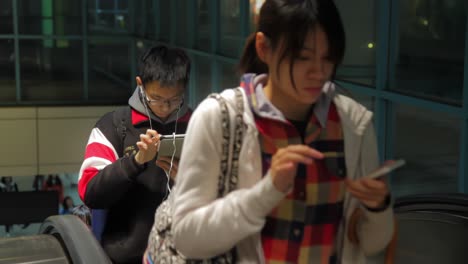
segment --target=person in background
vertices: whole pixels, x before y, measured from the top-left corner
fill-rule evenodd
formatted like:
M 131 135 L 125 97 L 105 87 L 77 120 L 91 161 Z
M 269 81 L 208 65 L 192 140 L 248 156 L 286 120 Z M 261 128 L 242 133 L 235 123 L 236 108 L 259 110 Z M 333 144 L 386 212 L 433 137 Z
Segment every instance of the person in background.
M 41 190 L 48 191 L 56 191 L 58 195 L 58 197 L 59 203 L 63 203 L 64 197 L 64 191 L 61 179 L 60 178 L 58 175 L 54 175 L 50 174 L 51 175 L 48 175 L 47 179 L 44 183 L 43 189 Z
M 0 178 L 0 191 L 5 192 L 18 192 L 18 187 L 16 183 L 16 182 L 13 181 L 13 177 L 11 176 L 5 176 Z
M 75 207 L 73 199 L 69 196 L 66 196 L 63 201 L 62 203 L 62 207 L 60 211 L 61 216 L 62 215 L 65 214 L 69 214 L 71 213 L 71 209 Z
M 42 191 L 45 183 L 45 179 L 44 175 L 36 175 L 34 178 L 33 184 L 32 186 L 35 191 Z
M 260 11 L 257 29 L 248 39 L 240 64 L 242 76 L 241 87 L 246 110 L 242 115 L 245 131 L 239 157 L 238 189 L 217 200 L 217 189 L 220 167 L 222 134 L 220 106 L 215 99 L 206 99 L 198 106 L 189 124 L 183 147 L 177 180 L 173 193 L 173 216 L 172 230 L 176 249 L 187 258 L 211 258 L 235 248 L 238 263 L 366 263 L 366 256 L 377 254 L 387 246 L 393 235 L 393 215 L 389 187 L 385 180 L 364 177 L 379 166 L 379 161 L 371 111 L 350 98 L 338 93 L 333 81 L 337 67 L 343 60 L 345 49 L 345 34 L 341 18 L 333 0 L 266 0 Z M 358 243 L 354 243 L 348 238 L 349 219 L 359 207 L 364 210 L 357 226 Z M 235 92 L 229 88 L 221 94 L 228 100 L 229 113 L 234 121 Z
M 92 209 L 93 225 L 93 232 L 114 263 L 140 263 L 147 243 L 147 239 L 153 224 L 155 210 L 167 196 L 168 190 L 169 178 L 176 174 L 178 162 L 174 160 L 170 175 L 166 174 L 171 166 L 171 157 L 162 157 L 156 161 L 157 149 L 160 135 L 184 134 L 192 111 L 188 107 L 184 98 L 190 75 L 190 59 L 183 50 L 159 45 L 149 49 L 140 59 L 140 72 L 136 79 L 137 86 L 129 101 L 129 105 L 106 114 L 98 121 L 92 130 L 86 148 L 84 161 L 79 173 L 78 192 L 84 204 Z

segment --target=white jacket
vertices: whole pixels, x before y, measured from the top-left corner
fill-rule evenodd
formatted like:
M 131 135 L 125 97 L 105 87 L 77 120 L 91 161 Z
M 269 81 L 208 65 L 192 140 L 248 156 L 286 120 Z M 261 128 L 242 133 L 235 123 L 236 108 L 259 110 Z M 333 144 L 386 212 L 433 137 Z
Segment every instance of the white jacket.
M 172 228 L 176 248 L 188 258 L 206 258 L 221 254 L 235 246 L 238 254 L 238 263 L 265 263 L 260 237 L 260 233 L 265 223 L 265 218 L 285 196 L 275 188 L 269 174 L 263 178 L 258 134 L 253 116 L 244 95 L 245 110 L 243 117 L 246 127 L 239 161 L 238 190 L 232 192 L 225 197 L 217 200 L 217 184 L 220 171 L 221 145 L 221 112 L 218 102 L 214 99 L 206 99 L 197 108 L 193 114 L 188 126 L 184 143 L 176 186 L 173 194 L 173 224 Z M 343 128 L 345 145 L 345 155 L 348 177 L 355 179 L 367 174 L 378 167 L 378 156 L 375 136 L 372 121 L 372 113 L 348 97 L 336 95 L 333 100 L 337 107 Z M 358 225 L 359 246 L 352 244 L 347 238 L 347 221 L 353 212 L 360 204 L 357 199 L 353 198 L 347 192 L 344 203 L 344 220 L 338 232 L 338 238 L 344 238 L 340 251 L 342 264 L 366 263 L 366 255 L 373 255 L 383 250 L 391 239 L 393 231 L 393 213 L 391 206 L 383 212 L 373 213 L 364 208 L 364 216 Z M 233 90 L 226 90 L 222 94 L 227 100 L 232 124 L 234 124 L 235 97 Z

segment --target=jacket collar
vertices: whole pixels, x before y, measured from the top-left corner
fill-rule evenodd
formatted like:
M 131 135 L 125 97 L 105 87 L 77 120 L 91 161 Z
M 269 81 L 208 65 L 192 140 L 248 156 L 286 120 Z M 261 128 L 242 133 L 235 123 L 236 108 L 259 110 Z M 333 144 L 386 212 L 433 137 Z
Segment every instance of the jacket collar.
M 257 75 L 253 74 L 246 74 L 242 76 L 241 85 L 244 89 L 249 101 L 252 111 L 259 116 L 283 122 L 288 122 L 280 110 L 277 109 L 265 96 L 263 89 L 268 77 L 266 74 Z M 335 86 L 331 81 L 324 84 L 321 95 L 313 107 L 313 112 L 322 127 L 325 127 L 327 121 L 329 109 L 331 103 L 335 94 Z

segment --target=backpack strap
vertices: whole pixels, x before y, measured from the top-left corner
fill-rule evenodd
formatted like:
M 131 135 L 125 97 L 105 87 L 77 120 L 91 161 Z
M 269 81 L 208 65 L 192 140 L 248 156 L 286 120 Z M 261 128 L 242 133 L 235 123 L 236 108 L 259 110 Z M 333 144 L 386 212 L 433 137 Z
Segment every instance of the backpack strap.
M 126 135 L 126 119 L 130 114 L 130 107 L 126 106 L 125 107 L 121 107 L 116 109 L 113 113 L 113 125 L 116 130 L 117 135 L 121 138 L 118 142 L 118 145 L 114 146 L 120 158 L 121 157 L 123 156 L 124 146 L 124 142 Z

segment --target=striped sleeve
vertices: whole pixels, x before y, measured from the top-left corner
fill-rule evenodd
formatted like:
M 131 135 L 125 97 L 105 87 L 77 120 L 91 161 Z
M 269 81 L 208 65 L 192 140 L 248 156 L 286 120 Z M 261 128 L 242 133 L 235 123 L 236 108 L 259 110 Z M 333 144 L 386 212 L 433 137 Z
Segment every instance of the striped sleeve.
M 85 194 L 87 185 L 92 178 L 97 175 L 100 170 L 116 161 L 118 158 L 116 151 L 113 146 L 102 133 L 99 128 L 95 127 L 92 131 L 86 147 L 84 161 L 81 167 L 79 174 L 79 180 L 78 191 L 80 198 L 84 201 Z
M 141 172 L 142 168 L 134 160 L 134 156 L 129 156 L 119 157 L 114 146 L 123 145 L 117 140 L 121 140 L 112 122 L 112 112 L 101 118 L 91 132 L 86 148 L 83 162 L 79 171 L 78 190 L 79 196 L 86 205 L 92 208 L 109 208 L 123 196 L 132 185 L 136 176 Z

